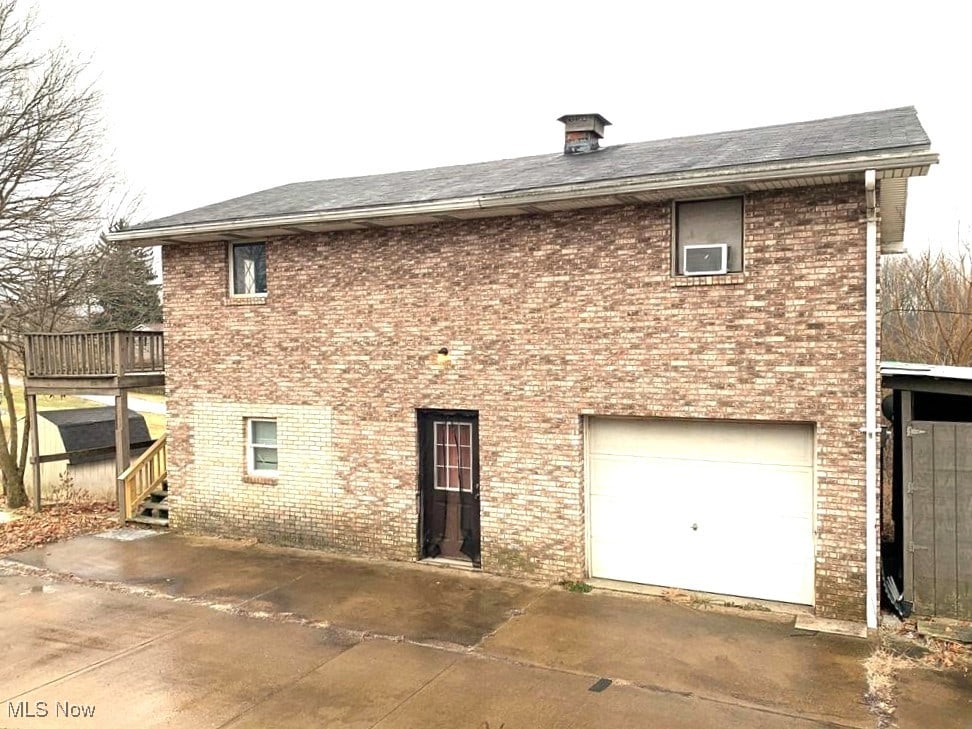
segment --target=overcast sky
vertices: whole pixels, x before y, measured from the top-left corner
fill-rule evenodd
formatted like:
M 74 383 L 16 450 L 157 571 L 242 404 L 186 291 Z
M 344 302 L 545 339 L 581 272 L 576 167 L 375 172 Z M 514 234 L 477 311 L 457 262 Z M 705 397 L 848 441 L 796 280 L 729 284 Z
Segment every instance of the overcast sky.
M 555 119 L 564 113 L 599 112 L 612 121 L 604 143 L 613 144 L 803 120 L 914 104 L 942 162 L 926 177 L 911 180 L 906 241 L 913 250 L 929 244 L 953 246 L 959 234 L 972 241 L 972 194 L 967 175 L 972 169 L 968 24 L 958 2 L 815 2 L 811 3 L 575 2 L 359 2 L 168 0 L 39 0 L 38 11 L 44 40 L 60 41 L 89 61 L 103 95 L 109 145 L 128 186 L 143 197 L 138 219 L 150 219 L 285 183 L 556 152 L 562 149 L 562 127 Z

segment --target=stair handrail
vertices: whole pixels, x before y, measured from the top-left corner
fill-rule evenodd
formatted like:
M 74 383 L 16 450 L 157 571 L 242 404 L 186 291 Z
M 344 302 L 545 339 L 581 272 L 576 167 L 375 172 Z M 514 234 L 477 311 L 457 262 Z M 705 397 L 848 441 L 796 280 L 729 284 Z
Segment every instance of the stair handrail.
M 166 452 L 166 434 L 156 441 L 127 468 L 123 473 L 118 476 L 119 497 L 125 502 L 119 505 L 120 509 L 124 513 L 126 521 L 132 519 L 137 505 L 150 493 L 162 485 L 166 478 L 167 473 Z

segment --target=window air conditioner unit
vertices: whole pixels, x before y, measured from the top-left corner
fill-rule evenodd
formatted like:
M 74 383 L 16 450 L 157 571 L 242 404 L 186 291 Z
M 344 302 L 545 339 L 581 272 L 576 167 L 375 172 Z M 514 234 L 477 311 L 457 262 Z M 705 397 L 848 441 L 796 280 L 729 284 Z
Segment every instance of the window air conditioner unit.
M 710 244 L 708 245 L 691 245 L 683 247 L 683 263 L 682 270 L 685 275 L 714 275 L 727 273 L 728 257 L 728 244 Z

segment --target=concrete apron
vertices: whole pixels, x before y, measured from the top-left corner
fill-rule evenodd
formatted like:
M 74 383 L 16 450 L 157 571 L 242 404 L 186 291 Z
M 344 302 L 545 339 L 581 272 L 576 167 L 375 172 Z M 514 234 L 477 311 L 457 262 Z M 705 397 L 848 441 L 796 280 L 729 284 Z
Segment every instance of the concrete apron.
M 129 541 L 84 537 L 11 556 L 0 579 L 0 607 L 22 623 L 11 659 L 0 665 L 0 725 L 20 726 L 8 717 L 8 700 L 35 702 L 67 694 L 101 707 L 99 726 L 440 726 L 540 727 L 603 726 L 729 727 L 872 726 L 863 698 L 866 687 L 861 662 L 872 648 L 867 641 L 797 630 L 786 616 L 699 609 L 647 597 L 604 593 L 574 594 L 468 572 L 340 558 L 331 555 L 170 534 Z M 588 690 L 602 677 L 612 682 L 602 692 Z

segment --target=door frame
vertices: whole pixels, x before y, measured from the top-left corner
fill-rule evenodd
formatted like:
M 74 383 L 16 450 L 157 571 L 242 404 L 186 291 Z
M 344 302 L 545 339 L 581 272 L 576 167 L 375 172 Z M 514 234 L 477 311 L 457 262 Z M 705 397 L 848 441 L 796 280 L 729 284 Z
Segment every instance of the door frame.
M 416 560 L 427 559 L 424 531 L 426 517 L 425 510 L 424 471 L 427 445 L 423 444 L 423 427 L 427 422 L 443 419 L 467 420 L 472 423 L 473 480 L 472 489 L 472 500 L 476 510 L 475 520 L 478 532 L 478 541 L 474 555 L 470 557 L 472 566 L 481 568 L 481 548 L 482 544 L 479 435 L 479 410 L 461 409 L 417 408 L 415 424 L 416 446 Z

